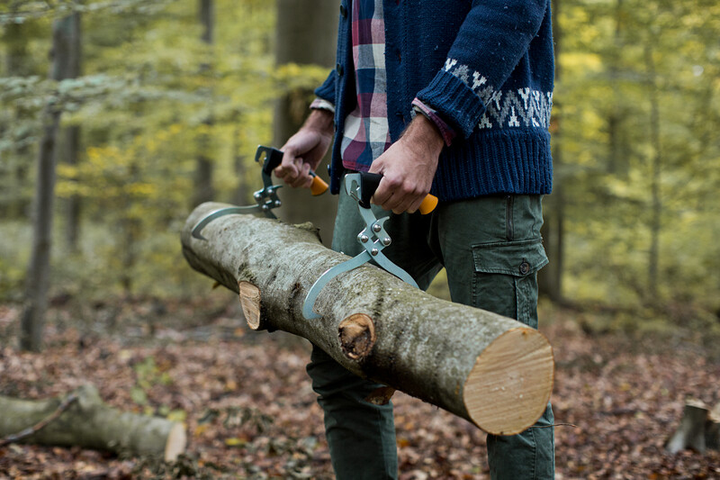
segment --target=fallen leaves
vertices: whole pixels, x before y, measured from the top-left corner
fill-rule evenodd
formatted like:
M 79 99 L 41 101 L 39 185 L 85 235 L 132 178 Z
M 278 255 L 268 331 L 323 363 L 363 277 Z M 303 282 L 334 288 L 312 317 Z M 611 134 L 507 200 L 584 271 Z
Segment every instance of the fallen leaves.
M 0 450 L 0 477 L 24 479 L 78 478 L 91 479 L 184 478 L 296 478 L 333 479 L 321 412 L 304 369 L 309 357 L 308 343 L 286 334 L 248 331 L 235 304 L 219 309 L 210 321 L 195 316 L 207 306 L 180 304 L 167 306 L 166 318 L 156 320 L 151 330 L 133 316 L 131 304 L 115 322 L 124 327 L 114 332 L 89 333 L 90 328 L 64 323 L 49 326 L 46 351 L 41 354 L 20 353 L 10 346 L 19 310 L 11 305 L 0 306 L 0 375 L 0 394 L 31 399 L 61 395 L 88 381 L 97 385 L 104 400 L 115 408 L 183 419 L 190 435 L 187 455 L 171 466 L 146 459 L 113 457 L 101 452 L 11 444 Z M 720 365 L 696 346 L 670 345 L 615 335 L 592 337 L 573 325 L 572 318 L 561 317 L 544 330 L 553 344 L 558 368 L 553 400 L 556 422 L 577 424 L 556 428 L 557 479 L 619 479 L 720 478 L 720 454 L 685 451 L 670 456 L 663 444 L 679 423 L 686 397 L 696 397 L 714 406 L 720 399 Z M 397 391 L 394 396 L 401 479 L 489 479 L 484 433 L 465 421 Z M 72 317 L 69 312 L 55 312 L 55 318 Z

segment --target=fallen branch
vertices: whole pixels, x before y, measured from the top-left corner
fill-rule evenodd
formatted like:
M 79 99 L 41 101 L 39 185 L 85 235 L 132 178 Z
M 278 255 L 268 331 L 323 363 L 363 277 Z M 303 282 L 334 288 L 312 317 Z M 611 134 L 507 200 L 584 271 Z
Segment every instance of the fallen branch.
M 333 278 L 318 296 L 314 309 L 324 317 L 306 321 L 301 312 L 308 289 L 325 270 L 349 258 L 323 247 L 311 225 L 290 226 L 278 221 L 246 215 L 220 217 L 205 227 L 203 234 L 208 241 L 192 238 L 191 229 L 206 213 L 228 205 L 207 203 L 197 208 L 189 217 L 182 233 L 183 253 L 191 266 L 239 294 L 248 324 L 254 329 L 279 329 L 304 337 L 320 347 L 350 371 L 410 394 L 469 420 L 487 432 L 497 434 L 515 434 L 531 426 L 545 410 L 553 385 L 554 365 L 551 345 L 542 334 L 514 320 L 485 311 L 437 299 L 369 264 Z
M 186 440 L 185 429 L 181 424 L 160 418 L 121 412 L 103 403 L 96 388 L 92 386 L 82 386 L 63 399 L 37 400 L 24 400 L 5 397 L 0 397 L 0 435 L 3 439 L 0 445 L 17 442 L 66 447 L 75 446 L 132 455 L 161 456 L 167 461 L 174 461 L 185 450 Z
M 38 423 L 21 431 L 16 434 L 7 435 L 6 437 L 0 440 L 0 448 L 11 443 L 16 443 L 38 432 L 55 420 L 78 398 L 76 393 L 72 393 L 66 397 L 52 414 Z

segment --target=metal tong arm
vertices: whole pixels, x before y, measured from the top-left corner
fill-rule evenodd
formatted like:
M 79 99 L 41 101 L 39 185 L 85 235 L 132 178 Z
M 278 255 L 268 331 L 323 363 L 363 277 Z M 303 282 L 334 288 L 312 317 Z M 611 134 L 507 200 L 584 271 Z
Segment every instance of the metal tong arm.
M 365 228 L 358 234 L 357 239 L 365 250 L 353 258 L 334 266 L 323 273 L 316 281 L 309 290 L 303 305 L 303 314 L 306 319 L 314 319 L 322 317 L 313 311 L 315 302 L 320 292 L 332 278 L 358 267 L 369 261 L 374 261 L 382 268 L 409 284 L 417 288 L 417 284 L 410 275 L 387 258 L 382 251 L 393 242 L 383 225 L 390 217 L 376 218 L 369 205 L 369 200 L 376 189 L 381 176 L 373 174 L 355 174 L 347 174 L 345 181 L 346 192 L 358 202 L 359 212 L 365 224 Z M 364 202 L 368 207 L 363 206 Z

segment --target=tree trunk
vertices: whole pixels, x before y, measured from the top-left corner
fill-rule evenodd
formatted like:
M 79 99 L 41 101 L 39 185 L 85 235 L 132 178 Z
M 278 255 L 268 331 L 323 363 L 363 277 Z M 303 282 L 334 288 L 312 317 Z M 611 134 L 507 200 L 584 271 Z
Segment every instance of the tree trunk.
M 553 112 L 552 129 L 552 151 L 555 174 L 552 195 L 546 198 L 545 205 L 545 220 L 541 231 L 550 263 L 547 267 L 538 272 L 538 285 L 540 294 L 546 296 L 555 302 L 561 302 L 563 296 L 562 284 L 564 268 L 564 240 L 565 196 L 563 190 L 563 162 L 561 108 L 557 102 Z M 552 0 L 553 30 L 556 61 L 555 79 L 556 83 L 560 81 L 561 74 L 559 57 L 561 53 L 562 37 L 562 32 L 559 20 L 561 0 Z
M 145 455 L 162 455 L 166 461 L 173 461 L 185 450 L 186 438 L 185 429 L 181 424 L 161 418 L 120 412 L 103 403 L 96 388 L 92 386 L 84 386 L 73 392 L 78 398 L 54 420 L 33 434 L 21 440 L 26 443 L 54 446 L 69 447 L 73 446 L 108 451 L 118 454 Z M 0 397 L 0 439 L 16 434 L 45 420 L 57 410 L 63 399 L 38 400 L 34 401 Z
M 720 403 L 711 410 L 704 402 L 697 400 L 687 401 L 681 422 L 675 433 L 670 437 L 665 446 L 666 450 L 674 454 L 689 448 L 703 454 L 707 449 L 720 450 Z
M 198 154 L 195 173 L 195 192 L 193 202 L 194 206 L 210 200 L 214 197 L 213 179 L 214 165 L 210 152 L 212 148 L 212 144 L 210 131 L 213 124 L 212 113 L 209 111 L 202 124 L 208 129 L 198 134 Z M 215 9 L 214 0 L 199 0 L 199 20 L 203 27 L 201 39 L 208 49 L 208 56 L 214 42 L 214 27 Z M 210 62 L 201 64 L 201 72 L 211 78 L 212 66 Z M 212 108 L 212 98 L 208 107 Z
M 552 349 L 544 335 L 514 320 L 482 310 L 437 299 L 378 268 L 367 264 L 331 280 L 317 298 L 315 309 L 323 318 L 305 321 L 302 312 L 303 303 L 310 287 L 324 271 L 349 258 L 322 246 L 311 223 L 294 227 L 278 221 L 246 215 L 224 216 L 211 223 L 202 231 L 208 242 L 191 237 L 192 227 L 205 215 L 225 204 L 207 203 L 197 208 L 188 219 L 182 234 L 183 252 L 191 266 L 236 292 L 240 291 L 241 304 L 252 329 L 279 329 L 304 337 L 320 347 L 346 368 L 356 374 L 383 383 L 445 409 L 472 422 L 487 432 L 495 434 L 515 434 L 531 426 L 544 411 L 552 390 L 554 369 Z
M 651 215 L 649 228 L 651 239 L 648 254 L 648 301 L 655 303 L 658 299 L 660 234 L 662 227 L 661 171 L 662 165 L 662 149 L 660 133 L 659 89 L 657 83 L 657 77 L 653 55 L 653 48 L 651 44 L 647 44 L 645 48 L 645 59 L 648 77 L 648 83 L 650 106 L 650 139 L 653 151 L 650 167 L 651 195 Z
M 57 152 L 57 137 L 61 113 L 57 106 L 51 104 L 46 106 L 44 113 L 44 127 L 38 155 L 37 178 L 35 189 L 33 228 L 33 243 L 30 263 L 26 279 L 25 303 L 21 321 L 20 348 L 24 350 L 39 351 L 42 345 L 42 335 L 49 285 L 55 179 L 56 175 L 55 168 Z M 62 19 L 56 20 L 53 24 L 52 62 L 50 76 L 54 80 L 61 80 L 67 77 L 68 70 L 74 62 L 79 61 L 75 56 L 79 53 L 72 48 L 75 25 L 79 24 L 79 14 L 76 13 Z
M 59 80 L 79 77 L 81 73 L 82 58 L 81 37 L 81 15 L 78 11 L 60 21 L 62 40 L 67 51 L 67 56 L 62 63 L 58 62 L 55 78 Z M 75 254 L 78 250 L 79 232 L 80 228 L 81 198 L 77 195 L 72 195 L 65 201 L 65 213 L 66 219 L 65 240 L 69 250 Z M 60 161 L 72 166 L 77 166 L 80 147 L 81 128 L 77 125 L 71 125 L 63 128 L 60 155 Z
M 705 430 L 705 435 L 706 447 L 709 449 L 720 450 L 720 402 L 709 412 Z
M 627 160 L 626 121 L 628 115 L 626 102 L 621 95 L 622 77 L 621 73 L 623 52 L 625 47 L 623 39 L 624 0 L 616 0 L 614 16 L 615 24 L 612 47 L 608 55 L 608 71 L 610 86 L 612 93 L 607 120 L 608 140 L 608 151 L 607 172 L 622 178 L 627 179 L 629 171 L 629 164 Z
M 78 253 L 80 249 L 79 245 L 82 205 L 80 196 L 73 194 L 65 201 L 65 216 L 66 220 L 65 233 L 65 242 L 69 251 L 73 253 Z M 71 166 L 77 166 L 79 162 L 79 156 L 81 137 L 81 127 L 78 125 L 71 125 L 64 129 L 63 136 L 62 161 Z
M 20 346 L 21 350 L 40 351 L 42 346 L 42 333 L 47 305 L 47 296 L 49 288 L 50 265 L 55 177 L 55 146 L 60 114 L 49 106 L 46 110 L 44 132 L 39 149 L 34 206 L 33 229 L 33 239 L 31 257 L 26 279 L 24 306 L 21 321 Z
M 314 64 L 331 68 L 335 63 L 338 9 L 338 2 L 331 0 L 277 0 L 276 63 L 282 65 L 287 63 Z M 312 198 L 306 189 L 295 189 L 285 187 L 278 192 L 284 206 L 279 213 L 281 219 L 290 223 L 298 223 L 304 221 L 312 221 L 321 231 L 324 244 L 330 246 L 337 203 L 337 198 L 328 194 Z M 288 138 L 298 130 L 309 112 L 308 108 L 312 97 L 312 91 L 300 89 L 289 92 L 277 101 L 274 116 L 273 144 L 278 147 L 282 146 Z M 327 181 L 328 177 L 324 163 L 317 173 Z

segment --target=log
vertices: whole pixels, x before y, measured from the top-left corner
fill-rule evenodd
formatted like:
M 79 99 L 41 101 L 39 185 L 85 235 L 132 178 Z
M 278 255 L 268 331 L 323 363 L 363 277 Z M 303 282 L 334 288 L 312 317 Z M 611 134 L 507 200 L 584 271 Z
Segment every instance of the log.
M 68 447 L 75 446 L 128 455 L 160 456 L 167 461 L 175 461 L 180 454 L 184 452 L 186 444 L 186 433 L 182 424 L 161 418 L 122 412 L 112 408 L 103 403 L 96 388 L 90 385 L 79 388 L 71 394 L 77 398 L 58 415 L 29 436 L 22 436 L 21 442 L 42 445 Z M 53 415 L 65 399 L 59 398 L 44 400 L 25 400 L 6 397 L 0 397 L 0 439 L 12 436 L 41 423 Z
M 183 254 L 192 267 L 239 294 L 244 313 L 251 329 L 278 329 L 304 337 L 321 348 L 347 369 L 362 377 L 384 384 L 435 405 L 470 421 L 488 433 L 508 435 L 519 433 L 534 424 L 544 411 L 549 400 L 554 380 L 553 348 L 542 334 L 514 320 L 486 311 L 438 299 L 405 283 L 381 269 L 368 264 L 333 278 L 317 297 L 315 309 L 323 318 L 306 321 L 302 313 L 303 302 L 310 287 L 324 271 L 350 258 L 326 248 L 321 244 L 317 230 L 310 224 L 291 226 L 276 220 L 245 215 L 231 215 L 216 219 L 202 230 L 208 241 L 192 238 L 191 228 L 209 212 L 229 205 L 205 202 L 191 213 L 182 232 Z
M 705 434 L 706 448 L 714 450 L 720 450 L 720 403 L 717 403 L 713 409 L 709 412 L 706 424 Z
M 667 441 L 665 446 L 667 451 L 674 454 L 686 449 L 691 449 L 703 454 L 707 449 L 716 450 L 720 449 L 720 402 L 711 410 L 709 406 L 700 400 L 691 399 L 686 402 L 680 424 L 675 432 Z

